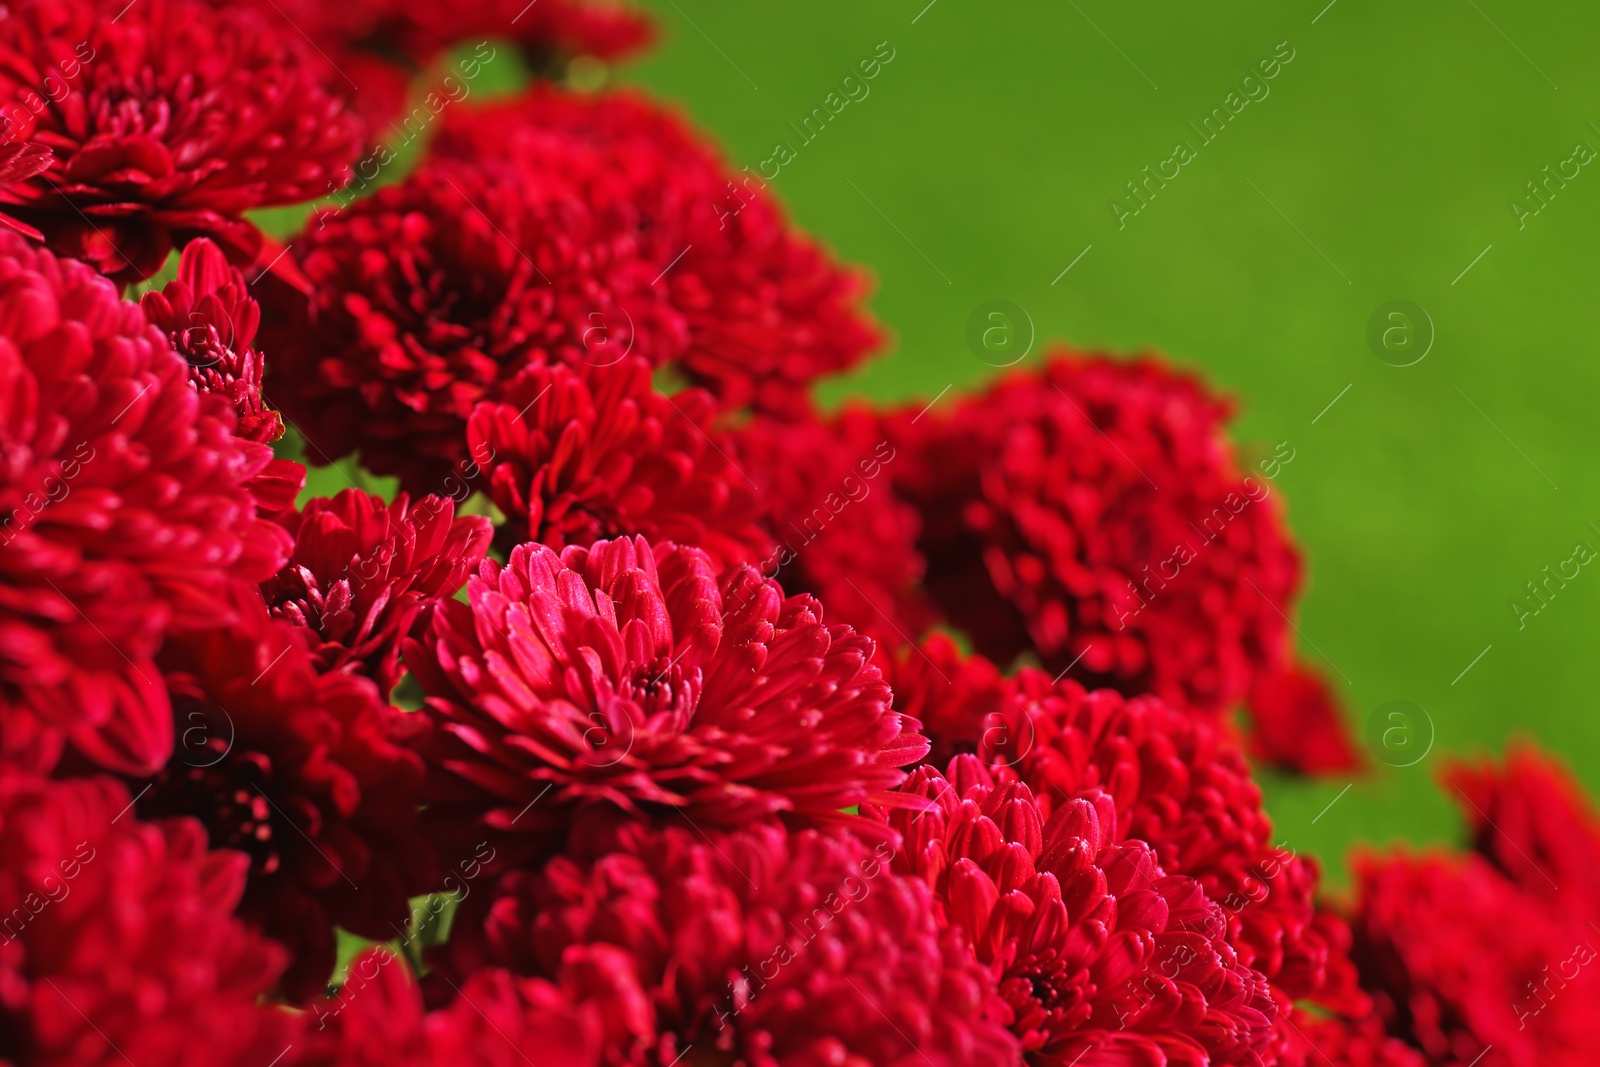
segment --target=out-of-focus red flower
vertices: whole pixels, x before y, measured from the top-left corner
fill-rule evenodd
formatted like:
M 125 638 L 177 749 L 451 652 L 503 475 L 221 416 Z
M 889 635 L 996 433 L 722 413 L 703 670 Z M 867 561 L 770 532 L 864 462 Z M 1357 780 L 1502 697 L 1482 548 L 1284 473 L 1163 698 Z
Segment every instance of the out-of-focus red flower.
M 331 498 L 316 498 L 284 522 L 296 541 L 289 563 L 261 587 L 272 615 L 305 627 L 316 636 L 316 664 L 322 672 L 347 671 L 371 678 L 385 697 L 399 680 L 399 644 L 425 600 L 455 595 L 483 558 L 493 531 L 487 517 L 455 516 L 455 501 L 434 495 L 412 503 L 404 493 L 388 504 L 382 498 L 351 488 Z
M 36 142 L 18 141 L 0 144 L 0 189 L 38 175 L 50 167 L 53 157 L 49 148 Z M 35 240 L 43 240 L 42 233 L 0 211 L 0 226 L 7 227 Z
M 267 382 L 272 395 L 326 463 L 359 450 L 363 465 L 377 473 L 397 475 L 414 496 L 440 491 L 447 479 L 467 468 L 466 423 L 478 402 L 499 400 L 505 387 L 525 368 L 557 363 L 610 365 L 631 351 L 655 364 L 681 346 L 682 324 L 651 281 L 659 269 L 640 256 L 625 229 L 569 192 L 559 175 L 519 175 L 508 168 L 436 162 L 340 211 L 319 213 L 293 242 L 293 254 L 312 287 L 308 296 L 281 284 L 263 284 L 264 344 L 273 357 Z
M 1290 652 L 1288 617 L 1300 585 L 1301 567 L 1266 479 L 1241 474 L 1222 427 L 1231 407 L 1192 378 L 1153 359 L 1122 361 L 1057 352 L 1038 374 L 1012 373 L 979 397 L 913 417 L 910 411 L 889 421 L 894 441 L 911 455 L 895 466 L 896 487 L 921 513 L 928 588 L 945 614 L 989 657 L 1005 665 L 1031 647 L 1051 673 L 1066 671 L 1086 685 L 1112 687 L 1130 695 L 1149 692 L 1203 714 L 1220 715 L 1246 699 L 1256 678 L 1283 670 Z M 1304 766 L 1335 766 L 1351 752 L 1348 743 L 1293 755 Z M 1330 716 L 1319 712 L 1317 737 L 1324 736 Z
M 920 588 L 925 564 L 916 546 L 919 524 L 916 511 L 893 495 L 891 470 L 898 454 L 867 410 L 852 407 L 826 422 L 809 413 L 794 422 L 757 417 L 733 435 L 741 468 L 760 488 L 776 550 L 761 562 L 763 572 L 776 577 L 788 591 L 813 593 L 834 617 L 875 638 L 887 650 L 916 641 L 936 617 Z
M 0 191 L 10 214 L 43 231 L 55 251 L 88 261 L 122 285 L 157 272 L 174 244 L 204 235 L 216 240 L 236 263 L 254 260 L 261 236 L 241 215 L 251 208 L 303 201 L 324 193 L 330 180 L 357 156 L 362 138 L 361 124 L 321 87 L 301 39 L 245 9 L 218 10 L 196 0 L 16 0 L 0 24 L 0 138 L 38 141 L 55 153 L 49 170 Z
M 998 782 L 974 756 L 958 756 L 945 777 L 927 765 L 916 770 L 901 791 L 931 801 L 927 812 L 902 808 L 887 814 L 888 822 L 905 840 L 893 868 L 927 881 L 950 923 L 964 931 L 996 978 L 1011 1011 L 1010 1027 L 1034 1067 L 1066 1067 L 1093 1052 L 1103 1063 L 1257 1065 L 1271 1042 L 1278 1008 L 1264 976 L 1241 962 L 1222 936 L 1226 921 L 1195 879 L 1164 873 L 1149 845 L 1120 837 L 1115 802 L 1108 794 L 1093 791 L 1061 802 L 1047 820 L 1025 784 Z
M 570 56 L 587 56 L 614 62 L 640 52 L 654 41 L 654 23 L 645 13 L 608 0 L 543 0 L 532 6 L 513 0 L 488 0 L 465 9 L 442 0 L 401 3 L 388 0 L 379 33 L 422 67 L 456 43 L 509 38 L 522 47 L 525 60 L 536 73 L 557 76 L 563 72 Z
M 530 368 L 506 389 L 503 401 L 478 405 L 467 425 L 467 448 L 486 472 L 483 484 L 491 500 L 508 519 L 497 534 L 504 549 L 533 539 L 555 550 L 630 534 L 702 548 L 719 564 L 758 562 L 770 552 L 771 538 L 759 525 L 761 501 L 741 462 L 729 457 L 734 444 L 712 426 L 715 404 L 706 392 L 691 388 L 669 397 L 653 390 L 649 365 L 631 356 L 614 366 Z
M 1292 662 L 1283 664 L 1279 669 L 1258 675 L 1252 685 L 1249 702 L 1253 728 L 1249 741 L 1254 754 L 1270 763 L 1312 776 L 1359 768 L 1363 763 L 1362 755 L 1354 745 L 1338 701 L 1334 697 L 1330 680 L 1304 665 Z
M 493 42 L 511 41 L 520 47 L 522 63 L 536 76 L 557 79 L 567 76 L 572 59 L 582 56 L 610 62 L 628 58 L 654 42 L 654 23 L 647 15 L 620 4 L 582 0 L 539 0 L 538 4 L 506 0 L 487 0 L 466 6 L 435 0 L 409 0 L 331 4 L 316 0 L 245 0 L 264 20 L 303 35 L 314 45 L 312 60 L 330 94 L 341 96 L 367 126 L 370 145 L 408 143 L 431 125 L 434 112 L 469 97 L 483 68 L 507 61 Z M 441 61 L 452 49 L 474 44 L 473 51 L 442 70 Z M 238 0 L 208 0 L 219 9 L 241 6 Z M 402 116 L 409 97 L 414 110 Z M 412 84 L 425 75 L 414 94 Z
M 333 6 L 315 0 L 251 0 L 247 4 L 300 31 L 343 63 L 345 56 L 386 56 L 423 69 L 453 46 L 484 41 L 512 41 L 524 48 L 525 58 L 537 74 L 559 74 L 568 58 L 581 55 L 612 62 L 646 48 L 654 39 L 654 22 L 643 12 L 606 0 L 541 0 L 536 4 L 518 3 L 514 0 L 488 0 L 465 7 L 437 0 L 403 3 L 398 0 L 373 0 Z M 353 98 L 368 90 L 362 78 L 349 71 L 357 85 L 347 88 Z
M 229 263 L 219 247 L 203 237 L 189 243 L 180 256 L 177 278 L 158 292 L 147 292 L 139 302 L 150 322 L 166 334 L 173 347 L 188 361 L 191 380 L 199 391 L 218 394 L 228 400 L 238 414 L 235 435 L 264 445 L 276 441 L 284 432 L 280 416 L 265 404 L 261 391 L 264 356 L 252 347 L 260 321 L 259 304 L 249 295 L 243 274 Z
M 1373 1015 L 1357 1020 L 1302 1015 L 1298 1023 L 1287 1035 L 1287 1045 L 1277 1059 L 1278 1067 L 1428 1067 L 1429 1062 L 1418 1050 L 1386 1033 L 1380 1020 Z
M 819 603 L 807 596 L 789 596 L 747 567 L 732 569 L 719 580 L 704 552 L 634 538 L 570 547 L 559 555 L 541 545 L 520 545 L 503 568 L 490 559 L 468 584 L 469 603 L 437 601 L 419 623 L 421 638 L 405 642 L 405 664 L 429 695 L 427 714 L 436 726 L 425 746 L 433 786 L 429 813 L 452 835 L 560 829 L 579 806 L 605 801 L 635 813 L 686 813 L 699 825 L 733 826 L 775 814 L 828 823 L 842 810 L 895 787 L 927 748 L 914 726 L 889 709 L 890 694 L 872 660 L 872 643 L 845 626 L 825 624 Z
M 1402 853 L 1388 857 L 1362 857 L 1356 864 L 1361 904 L 1354 920 L 1355 954 L 1364 987 L 1370 991 L 1387 1029 L 1421 1049 L 1431 1064 L 1477 1064 L 1481 1067 L 1565 1067 L 1593 1063 L 1594 1012 L 1600 1001 L 1600 937 L 1580 915 L 1550 907 L 1546 900 L 1513 883 L 1481 857 Z
M 1529 743 L 1514 744 L 1501 768 L 1489 761 L 1452 764 L 1443 778 L 1472 830 L 1476 850 L 1524 890 L 1562 910 L 1600 924 L 1600 813 L 1565 767 Z
M 601 1018 L 598 1004 L 576 1003 L 546 980 L 514 977 L 502 969 L 484 971 L 466 980 L 447 1007 L 425 1013 L 421 993 L 406 964 L 383 948 L 372 948 L 353 959 L 339 992 L 309 1006 L 304 1050 L 293 1061 L 295 1067 L 524 1067 L 531 1062 L 543 1067 L 601 1067 Z
M 1009 703 L 1016 689 L 992 663 L 982 655 L 965 655 L 951 635 L 935 631 L 919 645 L 903 645 L 886 654 L 881 648 L 880 655 L 892 693 L 894 710 L 920 722 L 931 746 L 926 762 L 936 767 L 945 766 L 953 756 L 977 751 L 980 746 L 991 752 L 1005 749 L 1009 741 L 1003 737 L 985 737 L 986 732 L 1007 729 L 1007 719 L 999 713 L 1003 703 Z
M 305 630 L 270 618 L 257 595 L 254 604 L 240 602 L 235 625 L 171 641 L 162 655 L 181 741 L 173 758 L 136 802 L 140 816 L 190 815 L 209 827 L 214 845 L 238 849 L 249 857 L 249 882 L 239 914 L 291 949 L 293 959 L 282 983 L 290 998 L 303 999 L 322 990 L 335 960 L 335 926 L 374 940 L 389 940 L 409 917 L 408 897 L 428 891 L 435 876 L 432 854 L 417 833 L 417 800 L 423 777 L 422 760 L 400 743 L 414 726 L 413 717 L 384 705 L 372 681 L 348 673 L 319 674 Z
M 688 325 L 687 347 L 678 351 L 656 346 L 652 363 L 671 361 L 690 382 L 710 389 L 724 406 L 794 415 L 806 410 L 808 389 L 819 377 L 849 369 L 880 343 L 880 335 L 859 306 L 867 287 L 863 275 L 840 266 L 820 247 L 791 228 L 760 177 L 731 171 L 699 135 L 674 112 L 630 92 L 585 97 L 542 87 L 513 101 L 478 109 L 452 109 L 432 149 L 441 156 L 471 160 L 510 159 L 528 181 L 565 180 L 591 208 L 605 207 L 608 217 L 624 219 L 640 258 L 651 265 L 649 276 Z
M 601 1007 L 608 1064 L 671 1063 L 687 1054 L 712 1062 L 762 1064 L 1019 1065 L 1017 1044 L 1003 1028 L 1004 1006 L 961 932 L 938 923 L 933 893 L 919 880 L 890 872 L 891 844 L 872 845 L 842 830 L 789 832 L 772 823 L 756 823 L 736 831 L 651 828 L 625 819 L 575 828 L 570 853 L 552 860 L 541 872 L 509 872 L 480 896 L 467 898 L 458 934 L 438 955 L 443 972 L 488 962 L 553 980 L 580 1001 Z
M 130 814 L 130 794 L 119 782 L 103 777 L 47 782 L 7 773 L 0 776 L 0 1060 L 30 1067 L 103 1067 L 164 1064 L 192 1067 L 271 1062 L 293 1043 L 293 1020 L 284 1012 L 257 1004 L 284 966 L 283 949 L 247 931 L 231 914 L 244 887 L 247 859 L 234 851 L 208 851 L 200 824 L 186 819 L 147 824 Z
M 235 415 L 227 399 L 191 388 L 188 366 L 134 304 L 120 300 L 114 286 L 85 264 L 62 260 L 8 232 L 0 232 L 0 430 L 6 443 L 0 473 L 0 724 L 9 758 L 23 733 L 33 738 L 27 758 L 39 770 L 54 765 L 64 739 L 106 770 L 146 774 L 165 764 L 173 746 L 171 711 L 154 659 L 165 634 L 194 631 L 226 620 L 225 592 L 235 584 L 260 582 L 284 563 L 289 536 L 257 514 L 251 483 L 274 468 L 270 448 L 234 437 Z

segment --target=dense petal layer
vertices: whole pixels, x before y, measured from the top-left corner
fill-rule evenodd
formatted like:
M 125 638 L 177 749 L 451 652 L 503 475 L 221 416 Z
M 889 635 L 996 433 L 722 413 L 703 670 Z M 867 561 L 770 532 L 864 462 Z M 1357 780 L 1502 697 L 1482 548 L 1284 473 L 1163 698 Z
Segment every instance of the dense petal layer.
M 757 562 L 768 554 L 772 541 L 758 523 L 760 500 L 744 464 L 730 456 L 735 444 L 713 426 L 714 404 L 704 390 L 686 390 L 669 397 L 653 390 L 649 365 L 635 356 L 607 366 L 530 368 L 506 389 L 502 402 L 479 404 L 467 425 L 467 446 L 485 472 L 481 485 L 507 519 L 498 536 L 506 549 L 531 539 L 556 549 L 632 534 L 702 548 L 719 564 Z
M 488 560 L 468 585 L 468 600 L 432 604 L 418 639 L 406 643 L 405 662 L 429 695 L 427 714 L 435 728 L 424 744 L 433 788 L 431 815 L 456 834 L 475 834 L 474 826 L 531 831 L 563 826 L 573 808 L 603 802 L 636 812 L 686 812 L 697 822 L 729 826 L 777 813 L 820 822 L 898 784 L 927 748 L 914 726 L 889 709 L 890 693 L 872 659 L 872 642 L 843 625 L 825 625 L 818 602 L 807 596 L 788 597 L 748 567 L 732 569 L 719 580 L 704 552 L 635 538 L 567 548 L 560 555 L 541 545 L 518 546 L 505 567 Z
M 559 176 L 593 209 L 621 222 L 654 281 L 684 324 L 684 346 L 672 351 L 656 345 L 654 363 L 668 361 L 693 384 L 708 388 L 724 406 L 796 415 L 806 409 L 809 386 L 821 376 L 851 368 L 879 343 L 879 334 L 859 305 L 867 287 L 861 273 L 841 267 L 817 244 L 792 229 L 760 177 L 731 170 L 686 120 L 638 95 L 623 92 L 588 97 L 543 88 L 509 103 L 449 114 L 434 151 L 443 156 L 468 160 L 507 159 L 531 182 Z M 602 317 L 591 322 L 617 333 L 623 323 Z
M 399 678 L 399 647 L 420 608 L 431 599 L 453 596 L 484 557 L 492 530 L 487 517 L 455 515 L 455 502 L 447 497 L 427 496 L 413 504 L 403 492 L 391 503 L 353 488 L 330 498 L 316 498 L 284 521 L 296 540 L 290 562 L 262 586 L 271 614 L 307 628 L 317 636 L 317 662 L 322 671 L 348 671 L 370 677 L 387 696 Z
M 122 784 L 104 777 L 51 782 L 0 773 L 0 1042 L 0 1061 L 32 1067 L 145 1064 L 215 1067 L 271 1062 L 293 1045 L 293 1021 L 286 1013 L 256 1003 L 271 988 L 284 963 L 283 949 L 251 933 L 231 914 L 243 890 L 247 859 L 234 851 L 209 851 L 200 825 L 186 818 L 148 825 L 129 813 L 132 798 Z
M 663 1067 L 689 1055 L 704 1063 L 742 1063 L 757 1067 L 823 1067 L 831 1064 L 953 1067 L 1018 1065 L 1018 1047 L 997 1017 L 1004 1009 L 991 978 L 960 933 L 937 922 L 932 892 L 921 880 L 889 871 L 890 844 L 871 846 L 847 832 L 787 831 L 773 823 L 702 833 L 685 826 L 655 829 L 603 819 L 574 831 L 571 851 L 535 874 L 513 872 L 467 904 L 466 932 L 440 955 L 445 970 L 486 961 L 554 981 L 602 1011 L 607 1063 Z
M 4 140 L 33 139 L 55 153 L 49 168 L 19 184 L 0 188 L 0 202 L 10 214 L 42 230 L 55 250 L 90 262 L 122 284 L 139 280 L 158 271 L 173 247 L 199 235 L 213 238 L 237 261 L 251 261 L 260 247 L 260 235 L 241 215 L 251 208 L 304 201 L 320 194 L 358 152 L 363 130 L 339 100 L 324 91 L 299 34 L 238 6 L 221 11 L 197 0 L 143 0 L 130 6 L 114 0 L 19 0 L 0 21 L 0 101 Z
M 880 814 L 904 839 L 892 869 L 917 876 L 935 890 L 943 914 L 974 944 L 979 960 L 989 966 L 1011 1011 L 1010 1025 L 1034 1067 L 1065 1067 L 1093 1054 L 1091 1062 L 1189 1065 L 1260 1064 L 1272 1040 L 1277 1008 L 1265 977 L 1241 962 L 1222 936 L 1225 926 L 1220 910 L 1193 879 L 1164 872 L 1148 844 L 1119 839 L 1114 801 L 1102 792 L 1065 801 L 1047 819 L 1026 785 L 998 782 L 973 755 L 952 760 L 947 777 L 926 766 L 917 770 L 902 791 L 923 801 L 924 811 L 903 807 Z
M 681 348 L 685 333 L 680 317 L 651 282 L 660 269 L 639 255 L 620 206 L 585 202 L 559 173 L 529 176 L 502 165 L 426 164 L 399 184 L 386 187 L 340 211 L 322 211 L 292 243 L 294 259 L 310 285 L 306 293 L 271 278 L 263 286 L 264 344 L 272 354 L 267 388 L 325 463 L 359 450 L 363 464 L 377 473 L 397 475 L 413 495 L 447 492 L 450 478 L 474 477 L 488 456 L 468 454 L 465 425 L 479 402 L 502 400 L 505 389 L 524 369 L 552 364 L 609 365 L 631 353 L 656 365 Z
M 226 620 L 228 589 L 259 581 L 283 565 L 288 535 L 258 515 L 253 486 L 277 469 L 268 447 L 234 437 L 235 413 L 229 400 L 191 387 L 188 366 L 134 304 L 120 301 L 114 287 L 85 264 L 60 259 L 7 232 L 0 234 L 0 436 L 6 441 L 0 475 L 0 713 L 8 756 L 23 733 L 34 739 L 28 759 L 41 768 L 53 763 L 65 738 L 91 760 L 110 770 L 147 774 L 165 763 L 172 749 L 171 710 L 153 660 L 166 634 L 192 631 Z
M 423 763 L 399 741 L 419 722 L 382 702 L 372 681 L 350 673 L 320 674 L 309 634 L 301 627 L 271 619 L 258 595 L 239 604 L 234 625 L 174 640 L 161 655 L 180 743 L 173 758 L 138 797 L 140 816 L 188 815 L 206 824 L 216 845 L 235 848 L 248 855 L 248 882 L 239 913 L 294 952 L 283 988 L 294 1000 L 322 991 L 334 964 L 336 926 L 370 939 L 388 940 L 409 916 L 408 897 L 430 890 L 436 877 L 431 853 L 416 829 Z
M 948 619 L 967 634 L 980 652 L 1005 665 L 1030 648 L 1052 673 L 1066 672 L 1088 685 L 1156 695 L 1199 713 L 1219 716 L 1248 698 L 1258 678 L 1284 670 L 1290 654 L 1289 616 L 1301 583 L 1301 567 L 1267 477 L 1242 473 L 1222 426 L 1231 408 L 1197 381 L 1153 359 L 1122 361 L 1057 352 L 1038 374 L 1012 373 L 979 397 L 925 413 L 911 408 L 889 420 L 889 432 L 910 457 L 895 467 L 896 488 L 921 511 L 928 588 Z M 1353 750 L 1337 734 L 1323 751 L 1288 751 L 1296 765 L 1320 768 L 1349 764 Z M 1314 704 L 1316 730 L 1305 738 L 1326 738 L 1338 718 Z M 1303 705 L 1278 699 L 1256 711 L 1292 715 Z M 1274 724 L 1270 739 L 1289 736 L 1299 724 Z

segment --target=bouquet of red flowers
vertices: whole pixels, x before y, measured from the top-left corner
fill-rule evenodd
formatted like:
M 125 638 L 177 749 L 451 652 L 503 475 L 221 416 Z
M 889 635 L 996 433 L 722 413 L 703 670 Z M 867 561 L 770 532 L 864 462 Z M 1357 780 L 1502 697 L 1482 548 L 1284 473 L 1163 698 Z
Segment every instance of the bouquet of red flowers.
M 1559 767 L 1533 751 L 1448 772 L 1475 833 L 1474 851 L 1362 857 L 1356 901 L 1324 900 L 1316 863 L 1276 840 L 1246 754 L 1304 774 L 1360 766 L 1330 684 L 1291 651 L 1303 566 L 1268 474 L 1243 464 L 1226 431 L 1231 402 L 1156 357 L 1122 359 L 1059 348 L 974 395 L 888 410 L 818 408 L 811 387 L 879 350 L 884 334 L 863 309 L 867 279 L 792 226 L 765 183 L 740 176 L 682 116 L 632 91 L 575 92 L 569 71 L 636 51 L 653 33 L 638 13 L 574 0 L 486 4 L 15 0 L 0 15 L 0 918 L 0 1064 L 771 1067 L 1582 1064 L 1599 991 L 1600 819 Z M 468 84 L 501 53 L 527 75 L 519 95 L 479 104 Z M 281 244 L 257 228 L 252 209 L 317 201 L 301 230 Z M 332 496 L 306 497 L 307 464 L 368 475 Z

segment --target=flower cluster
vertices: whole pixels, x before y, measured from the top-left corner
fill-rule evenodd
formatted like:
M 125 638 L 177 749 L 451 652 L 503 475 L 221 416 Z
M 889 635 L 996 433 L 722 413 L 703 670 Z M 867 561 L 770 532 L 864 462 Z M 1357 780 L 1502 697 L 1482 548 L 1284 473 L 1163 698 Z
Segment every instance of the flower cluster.
M 44 233 L 55 251 L 88 261 L 119 283 L 137 281 L 159 271 L 173 246 L 201 236 L 214 239 L 236 260 L 248 261 L 261 249 L 261 235 L 242 215 L 248 209 L 304 201 L 322 193 L 329 179 L 353 160 L 361 144 L 362 126 L 340 99 L 324 90 L 302 36 L 243 7 L 214 8 L 198 0 L 150 0 L 127 6 L 118 0 L 20 0 L 0 22 L 0 141 L 35 141 L 54 153 L 45 170 L 0 189 L 4 212 Z
M 1600 821 L 1571 780 L 1535 752 L 1453 772 L 1476 852 L 1364 858 L 1352 908 L 1318 898 L 1319 868 L 1272 828 L 1245 752 L 1310 773 L 1356 764 L 1330 683 L 1293 655 L 1291 618 L 1303 575 L 1267 466 L 1247 475 L 1223 427 L 1230 405 L 1165 363 L 1068 354 L 938 409 L 821 411 L 812 387 L 859 364 L 881 337 L 861 307 L 865 280 L 789 224 L 764 181 L 730 169 L 682 117 L 632 92 L 575 93 L 586 63 L 618 59 L 651 37 L 642 15 L 597 3 L 16 0 L 0 17 L 0 1064 L 604 1067 L 1269 1067 L 1586 1063 L 1600 917 Z M 529 86 L 490 107 L 458 100 L 404 175 L 319 211 L 280 248 L 246 213 L 348 189 L 348 167 L 413 87 L 488 38 L 515 44 Z M 307 499 L 301 455 L 338 469 L 350 488 Z M 1256 719 L 1247 742 L 1230 725 L 1241 705 Z
M 1360 900 L 1354 919 L 1354 958 L 1387 1028 L 1422 1051 L 1431 1063 L 1470 1062 L 1476 1058 L 1489 1067 L 1580 1064 L 1590 1062 L 1589 1036 L 1600 995 L 1600 935 L 1600 882 L 1600 815 L 1558 763 L 1528 747 L 1514 748 L 1504 766 L 1454 764 L 1443 776 L 1472 831 L 1473 850 L 1464 855 L 1436 851 L 1363 857 L 1358 865 Z
M 896 468 L 896 487 L 919 511 L 928 590 L 944 613 L 987 656 L 1004 665 L 1032 653 L 1050 670 L 1130 694 L 1153 693 L 1202 715 L 1219 716 L 1248 700 L 1262 726 L 1255 740 L 1266 756 L 1302 770 L 1330 770 L 1357 762 L 1326 690 L 1307 696 L 1278 679 L 1292 668 L 1289 614 L 1301 580 L 1301 561 L 1287 535 L 1269 477 L 1241 473 L 1231 446 L 1219 430 L 1231 407 L 1196 380 L 1150 358 L 1129 362 L 1056 351 L 1039 374 L 1011 374 L 983 394 L 943 411 L 908 411 L 890 417 L 888 431 L 915 459 Z

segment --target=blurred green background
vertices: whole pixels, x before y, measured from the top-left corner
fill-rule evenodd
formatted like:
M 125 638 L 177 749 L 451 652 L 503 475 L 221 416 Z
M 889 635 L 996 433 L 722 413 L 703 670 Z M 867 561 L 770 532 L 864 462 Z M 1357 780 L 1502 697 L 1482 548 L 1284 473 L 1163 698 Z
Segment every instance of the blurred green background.
M 1286 440 L 1296 456 L 1276 481 L 1309 562 L 1310 586 L 1298 618 L 1303 653 L 1331 661 L 1357 733 L 1381 704 L 1399 698 L 1422 706 L 1437 735 L 1426 759 L 1356 780 L 1265 780 L 1281 841 L 1322 856 L 1337 884 L 1351 843 L 1456 839 L 1461 825 L 1434 778 L 1446 754 L 1497 751 L 1521 731 L 1564 756 L 1591 790 L 1600 788 L 1600 728 L 1594 720 L 1600 661 L 1592 652 L 1600 579 L 1588 566 L 1520 629 L 1510 602 L 1585 542 L 1599 550 L 1600 476 L 1594 471 L 1600 367 L 1594 358 L 1600 167 L 1578 163 L 1575 145 L 1600 146 L 1600 83 L 1588 54 L 1600 16 L 1591 8 L 1449 0 L 1133 7 L 1096 0 L 979 4 L 964 0 L 745 5 L 718 0 L 652 0 L 665 38 L 656 52 L 616 76 L 677 102 L 721 142 L 735 167 L 760 165 L 783 140 L 797 152 L 770 185 L 802 226 L 877 277 L 873 309 L 896 337 L 886 356 L 824 394 L 897 400 L 971 388 L 997 372 L 967 347 L 967 322 L 980 303 L 1007 299 L 1024 309 L 1040 337 L 1127 353 L 1156 349 L 1239 398 L 1235 437 L 1262 455 Z M 1379 360 L 1367 340 L 1369 318 L 1392 299 L 1420 305 L 1436 333 L 1425 359 L 1403 368 Z M 792 130 L 883 42 L 895 57 L 807 144 Z M 1197 154 L 1120 229 L 1110 201 L 1169 157 L 1180 140 Z M 1262 87 L 1242 80 L 1276 52 L 1293 55 L 1208 145 L 1188 125 Z M 1547 167 L 1577 176 L 1548 185 L 1542 210 L 1525 187 Z M 1416 321 L 1413 352 L 1428 331 Z

